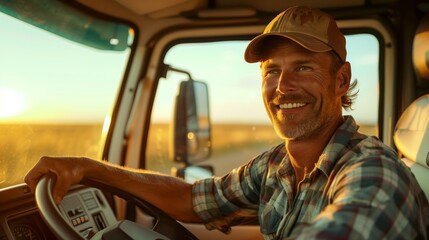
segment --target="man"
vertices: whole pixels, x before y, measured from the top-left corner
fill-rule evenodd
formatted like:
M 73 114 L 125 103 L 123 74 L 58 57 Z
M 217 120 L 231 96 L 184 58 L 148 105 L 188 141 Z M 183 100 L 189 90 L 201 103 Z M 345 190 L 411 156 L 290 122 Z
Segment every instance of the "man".
M 258 217 L 261 231 L 265 239 L 295 238 L 306 239 L 332 239 L 339 238 L 362 239 L 396 238 L 403 239 L 427 238 L 429 211 L 428 201 L 408 168 L 402 164 L 395 152 L 374 137 L 368 137 L 357 132 L 358 127 L 351 116 L 342 116 L 342 107 L 350 108 L 353 99 L 350 64 L 346 59 L 345 39 L 332 17 L 318 10 L 305 7 L 292 7 L 281 13 L 268 25 L 263 33 L 252 40 L 246 49 L 245 56 L 247 62 L 261 62 L 263 100 L 268 114 L 277 133 L 285 142 L 258 156 L 245 165 L 220 178 L 211 178 L 198 181 L 192 185 L 173 177 L 161 175 L 142 170 L 128 169 L 85 158 L 55 158 L 43 157 L 24 179 L 33 190 L 41 176 L 48 172 L 54 172 L 58 177 L 53 193 L 56 201 L 60 202 L 70 185 L 80 182 L 84 178 L 105 182 L 144 199 L 159 207 L 171 216 L 182 221 L 195 222 L 204 222 L 208 228 L 228 232 L 230 227 Z

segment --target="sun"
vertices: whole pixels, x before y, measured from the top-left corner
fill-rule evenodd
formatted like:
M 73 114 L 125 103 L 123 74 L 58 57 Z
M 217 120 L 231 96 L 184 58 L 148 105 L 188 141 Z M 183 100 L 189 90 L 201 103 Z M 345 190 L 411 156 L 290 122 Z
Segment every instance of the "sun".
M 26 109 L 27 103 L 25 96 L 17 90 L 9 88 L 0 88 L 0 118 L 6 118 L 16 116 L 23 112 Z

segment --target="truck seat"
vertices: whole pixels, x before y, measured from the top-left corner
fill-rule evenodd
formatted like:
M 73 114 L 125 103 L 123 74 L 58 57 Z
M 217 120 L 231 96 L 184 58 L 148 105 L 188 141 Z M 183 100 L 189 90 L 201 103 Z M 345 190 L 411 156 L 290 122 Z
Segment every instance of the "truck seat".
M 395 128 L 394 139 L 395 144 L 398 150 L 403 156 L 402 160 L 412 171 L 429 200 L 429 93 L 415 100 L 415 101 L 408 106 L 401 116 Z

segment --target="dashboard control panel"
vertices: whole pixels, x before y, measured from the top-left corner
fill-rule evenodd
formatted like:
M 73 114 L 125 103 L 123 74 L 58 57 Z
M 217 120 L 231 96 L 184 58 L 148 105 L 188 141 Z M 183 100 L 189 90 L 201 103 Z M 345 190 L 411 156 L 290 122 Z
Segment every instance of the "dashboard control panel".
M 86 187 L 77 187 L 68 193 L 59 206 L 60 210 L 63 214 L 64 218 L 68 220 L 71 225 L 84 237 L 91 233 L 95 233 L 117 222 L 116 218 L 110 206 L 103 193 L 99 189 Z
M 56 239 L 55 235 L 53 234 L 43 220 L 38 210 L 34 199 L 34 195 L 25 184 L 20 184 L 4 190 L 0 192 L 6 198 L 0 199 L 0 240 L 24 240 L 31 239 L 35 240 L 52 239 Z M 109 203 L 101 190 L 94 188 L 79 185 L 73 187 L 65 197 L 58 207 L 64 218 L 71 226 L 85 238 L 117 222 L 115 215 Z

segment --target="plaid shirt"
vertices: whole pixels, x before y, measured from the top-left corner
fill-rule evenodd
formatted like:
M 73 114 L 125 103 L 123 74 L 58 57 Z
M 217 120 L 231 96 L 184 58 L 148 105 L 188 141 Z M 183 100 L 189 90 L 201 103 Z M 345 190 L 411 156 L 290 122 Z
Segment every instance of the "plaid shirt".
M 209 229 L 218 229 L 227 233 L 231 226 L 245 223 L 259 221 L 260 229 L 265 239 L 281 239 L 285 238 L 306 239 L 428 239 L 429 211 L 428 201 L 409 169 L 400 160 L 396 152 L 374 137 L 368 137 L 357 132 L 357 125 L 352 117 L 346 115 L 344 124 L 337 130 L 319 158 L 314 168 L 299 184 L 299 190 L 294 197 L 293 190 L 295 183 L 294 171 L 283 143 L 255 158 L 245 165 L 233 170 L 228 175 L 197 181 L 193 187 L 193 207 Z

